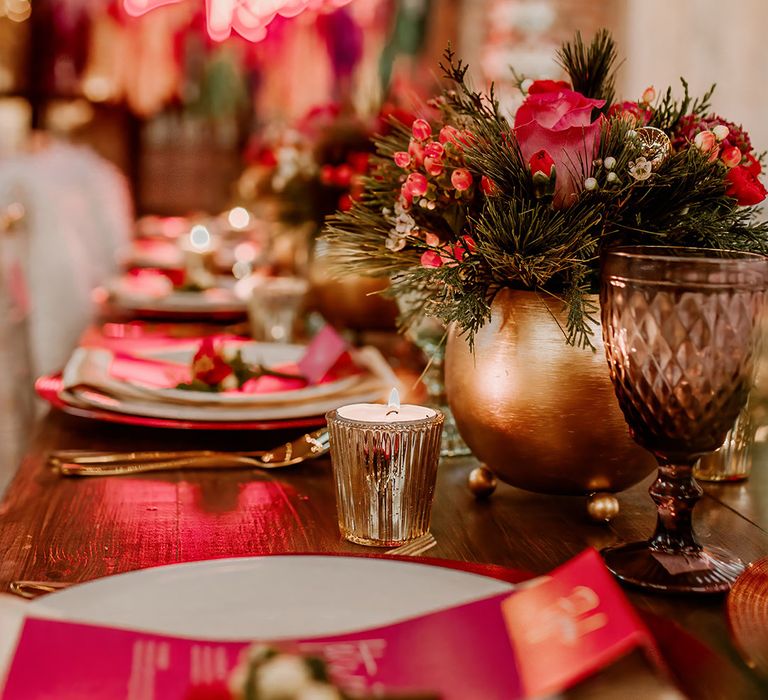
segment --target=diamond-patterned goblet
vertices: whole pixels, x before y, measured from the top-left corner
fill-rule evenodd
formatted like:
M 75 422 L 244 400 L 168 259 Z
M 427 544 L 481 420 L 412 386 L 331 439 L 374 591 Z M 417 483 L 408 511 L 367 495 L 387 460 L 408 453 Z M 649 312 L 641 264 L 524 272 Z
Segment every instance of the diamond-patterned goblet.
M 609 548 L 602 553 L 609 569 L 622 581 L 653 589 L 678 592 L 724 592 L 743 569 L 743 562 L 727 552 L 699 544 L 692 529 L 692 509 L 703 492 L 693 477 L 693 467 L 701 456 L 719 448 L 746 400 L 753 382 L 768 271 L 768 258 L 750 253 L 667 247 L 631 247 L 610 249 L 602 259 L 601 311 L 606 354 L 615 391 L 633 438 L 656 457 L 659 464 L 658 477 L 649 490 L 658 510 L 656 530 L 650 540 Z

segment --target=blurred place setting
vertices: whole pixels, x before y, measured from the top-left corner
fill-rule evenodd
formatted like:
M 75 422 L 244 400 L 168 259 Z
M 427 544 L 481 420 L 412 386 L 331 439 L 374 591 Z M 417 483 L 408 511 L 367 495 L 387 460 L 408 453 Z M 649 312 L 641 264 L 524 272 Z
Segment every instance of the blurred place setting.
M 742 0 L 728 7 L 706 0 L 0 0 L 0 639 L 0 698 L 7 700 L 480 700 L 540 698 L 768 698 L 768 394 L 765 334 L 768 284 L 768 218 L 764 215 L 768 95 L 759 85 L 768 66 L 763 37 L 768 4 Z

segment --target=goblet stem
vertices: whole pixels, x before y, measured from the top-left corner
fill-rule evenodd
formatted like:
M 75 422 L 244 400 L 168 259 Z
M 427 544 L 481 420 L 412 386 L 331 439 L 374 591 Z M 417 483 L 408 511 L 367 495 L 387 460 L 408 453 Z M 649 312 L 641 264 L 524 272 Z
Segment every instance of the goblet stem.
M 704 492 L 693 476 L 694 461 L 675 464 L 659 459 L 658 477 L 649 488 L 649 492 L 657 507 L 657 523 L 655 532 L 649 540 L 602 549 L 602 554 L 609 569 L 622 581 L 645 588 L 671 592 L 694 592 L 711 593 L 727 591 L 733 581 L 744 569 L 744 564 L 729 552 L 700 544 L 695 536 L 692 524 L 693 508 Z
M 692 513 L 695 505 L 704 492 L 693 476 L 693 468 L 696 462 L 690 463 L 674 464 L 660 460 L 657 478 L 649 488 L 649 492 L 657 507 L 657 522 L 656 529 L 649 543 L 652 548 L 666 553 L 675 554 L 681 553 L 694 554 L 701 552 L 703 546 L 697 541 L 692 524 Z

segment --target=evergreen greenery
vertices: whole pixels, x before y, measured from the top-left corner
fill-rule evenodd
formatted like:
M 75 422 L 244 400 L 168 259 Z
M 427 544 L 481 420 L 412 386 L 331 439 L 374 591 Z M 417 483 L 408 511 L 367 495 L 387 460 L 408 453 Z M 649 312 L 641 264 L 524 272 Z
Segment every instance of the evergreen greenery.
M 408 211 L 416 225 L 402 250 L 389 250 L 385 244 L 394 226 L 391 213 L 407 175 L 393 161 L 394 153 L 408 151 L 412 129 L 397 123 L 389 135 L 378 139 L 373 171 L 366 181 L 364 197 L 348 212 L 335 214 L 327 220 L 325 239 L 329 245 L 328 255 L 340 274 L 356 273 L 391 278 L 391 293 L 416 299 L 403 323 L 425 313 L 458 325 L 471 342 L 475 332 L 488 320 L 493 299 L 502 288 L 528 289 L 560 298 L 567 310 L 566 342 L 587 347 L 598 310 L 588 296 L 596 291 L 600 251 L 608 245 L 639 244 L 704 247 L 768 252 L 768 223 L 759 222 L 756 207 L 740 207 L 726 192 L 726 167 L 688 143 L 674 151 L 646 180 L 632 175 L 631 164 L 643 155 L 636 133 L 639 124 L 609 109 L 614 105 L 616 48 L 610 34 L 603 30 L 586 46 L 579 35 L 559 51 L 558 58 L 574 89 L 587 97 L 606 101 L 599 145 L 593 163 L 573 163 L 573 173 L 591 172 L 597 183 L 593 190 L 582 189 L 571 206 L 555 208 L 551 194 L 538 187 L 515 139 L 512 125 L 500 108 L 492 87 L 488 94 L 475 91 L 467 84 L 467 66 L 448 48 L 442 68 L 449 85 L 434 103 L 439 110 L 434 126 L 450 125 L 465 134 L 459 151 L 476 184 L 484 176 L 492 189 L 479 188 L 473 197 L 428 209 L 414 203 Z M 654 106 L 648 104 L 649 124 L 673 137 L 684 117 L 702 118 L 709 113 L 712 88 L 702 98 L 692 99 L 683 80 L 683 97 L 677 101 L 667 89 Z M 471 235 L 475 245 L 469 254 L 435 267 L 421 265 L 422 253 L 435 249 L 425 242 L 424 232 L 435 234 L 448 245 Z

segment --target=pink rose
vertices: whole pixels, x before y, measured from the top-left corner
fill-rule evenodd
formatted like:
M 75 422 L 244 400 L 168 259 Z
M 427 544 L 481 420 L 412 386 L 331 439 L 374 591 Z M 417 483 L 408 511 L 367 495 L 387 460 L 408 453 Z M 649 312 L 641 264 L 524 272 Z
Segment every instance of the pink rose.
M 584 180 L 589 174 L 599 139 L 602 125 L 602 116 L 592 122 L 592 110 L 603 106 L 606 101 L 590 99 L 574 91 L 562 89 L 556 92 L 530 93 L 515 115 L 514 132 L 526 163 L 538 151 L 545 150 L 553 159 L 558 176 L 553 204 L 558 208 L 571 205 Z

